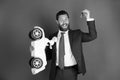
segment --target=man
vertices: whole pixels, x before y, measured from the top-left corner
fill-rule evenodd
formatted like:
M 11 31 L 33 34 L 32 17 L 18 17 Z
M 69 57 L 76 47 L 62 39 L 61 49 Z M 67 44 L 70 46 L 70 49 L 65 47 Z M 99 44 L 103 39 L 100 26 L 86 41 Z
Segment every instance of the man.
M 91 18 L 90 15 L 90 11 L 86 9 L 82 11 L 82 17 L 83 15 L 86 19 L 89 31 L 88 33 L 83 32 L 79 29 L 75 30 L 71 30 L 70 27 L 69 15 L 66 11 L 62 10 L 57 13 L 56 16 L 56 21 L 58 25 L 59 30 L 50 36 L 50 39 L 54 38 L 52 37 L 57 37 L 57 41 L 55 45 L 54 45 L 52 50 L 50 52 L 48 49 L 47 54 L 47 58 L 52 60 L 51 62 L 51 66 L 49 79 L 52 80 L 77 80 L 77 75 L 81 73 L 84 75 L 86 72 L 85 63 L 83 54 L 82 49 L 82 42 L 88 42 L 93 40 L 96 39 L 97 35 L 95 27 L 95 22 L 94 18 Z

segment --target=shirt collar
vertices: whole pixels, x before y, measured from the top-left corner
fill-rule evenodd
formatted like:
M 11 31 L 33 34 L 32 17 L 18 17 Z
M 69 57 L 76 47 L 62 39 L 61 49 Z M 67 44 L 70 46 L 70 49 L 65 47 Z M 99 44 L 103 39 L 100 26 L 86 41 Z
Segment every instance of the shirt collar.
M 64 32 L 65 34 L 68 33 L 69 30 L 65 31 Z M 59 30 L 59 34 L 61 33 L 64 31 Z
M 58 35 L 56 36 L 60 37 L 62 32 L 64 31 L 59 30 Z M 69 30 L 65 31 L 65 34 L 63 35 L 67 35 Z

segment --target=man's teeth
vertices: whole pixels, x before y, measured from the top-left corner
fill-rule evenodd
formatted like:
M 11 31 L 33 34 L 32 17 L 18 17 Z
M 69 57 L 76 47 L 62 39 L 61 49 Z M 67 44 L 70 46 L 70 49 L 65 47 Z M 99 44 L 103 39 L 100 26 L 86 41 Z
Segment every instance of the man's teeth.
M 62 25 L 64 26 L 68 25 L 66 24 Z

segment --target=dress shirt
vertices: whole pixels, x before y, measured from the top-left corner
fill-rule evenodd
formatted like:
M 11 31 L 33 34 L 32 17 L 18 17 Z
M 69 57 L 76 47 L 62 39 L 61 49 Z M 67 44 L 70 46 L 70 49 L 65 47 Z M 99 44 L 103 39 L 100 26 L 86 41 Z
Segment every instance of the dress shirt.
M 64 61 L 64 66 L 72 66 L 77 64 L 77 63 L 72 53 L 69 39 L 68 34 L 69 31 L 65 31 L 64 36 L 64 41 L 65 45 L 64 43 L 65 48 L 65 52 Z M 56 61 L 56 65 L 58 65 L 59 61 L 59 43 L 61 36 L 61 32 L 63 32 L 59 30 L 57 37 L 58 38 L 57 42 L 56 46 L 57 45 L 56 49 L 57 47 L 57 53 L 56 57 L 57 57 Z

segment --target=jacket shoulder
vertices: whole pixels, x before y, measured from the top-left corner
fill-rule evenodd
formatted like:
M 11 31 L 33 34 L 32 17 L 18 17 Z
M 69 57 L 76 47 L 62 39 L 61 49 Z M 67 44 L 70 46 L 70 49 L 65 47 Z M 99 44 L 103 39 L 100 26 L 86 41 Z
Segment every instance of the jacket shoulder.
M 70 30 L 70 32 L 75 33 L 81 33 L 81 30 L 80 29 L 76 29 L 74 30 Z
M 56 33 L 53 33 L 49 35 L 49 39 L 52 39 L 55 35 L 56 37 L 58 32 L 54 32 Z

